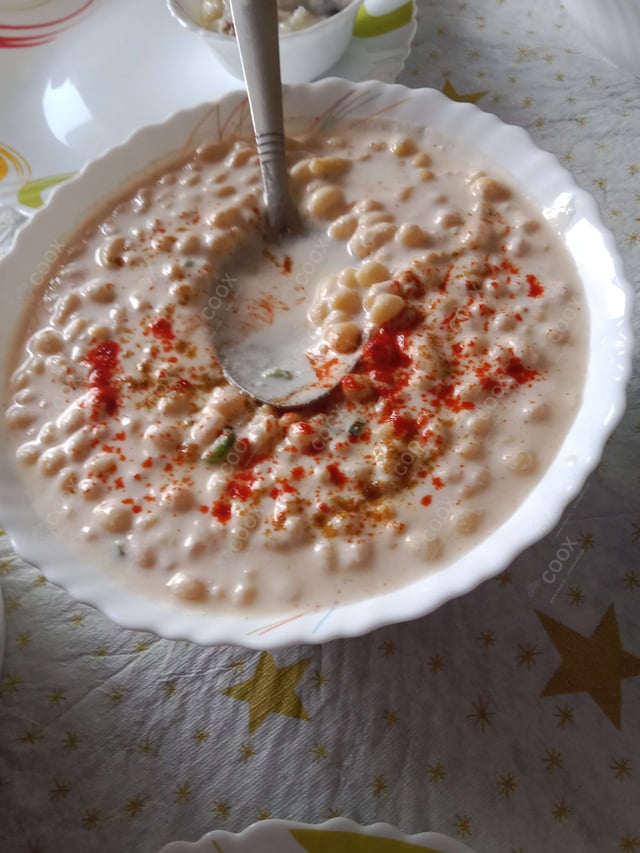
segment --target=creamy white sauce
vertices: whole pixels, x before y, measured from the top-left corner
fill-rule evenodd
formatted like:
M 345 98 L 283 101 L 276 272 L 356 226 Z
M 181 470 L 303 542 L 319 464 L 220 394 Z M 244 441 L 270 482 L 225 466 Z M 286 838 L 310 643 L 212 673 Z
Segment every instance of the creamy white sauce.
M 357 369 L 314 411 L 285 412 L 254 404 L 225 381 L 214 353 L 209 325 L 230 295 L 222 279 L 225 259 L 258 233 L 260 184 L 255 148 L 243 140 L 206 146 L 108 207 L 71 242 L 66 258 L 29 312 L 28 329 L 18 347 L 7 415 L 20 473 L 41 515 L 59 506 L 56 531 L 89 561 L 118 573 L 127 584 L 153 596 L 169 595 L 215 609 L 272 613 L 290 606 L 318 607 L 380 593 L 447 565 L 502 523 L 522 501 L 555 456 L 579 405 L 586 361 L 587 317 L 577 271 L 559 238 L 529 203 L 483 162 L 421 132 L 383 122 L 341 128 L 339 137 L 290 142 L 291 181 L 296 200 L 327 243 L 319 259 L 305 243 L 271 251 L 259 276 L 244 276 L 238 299 L 253 329 L 287 328 L 278 294 L 321 280 L 308 316 L 322 339 L 342 353 L 359 344 L 362 330 L 373 331 Z

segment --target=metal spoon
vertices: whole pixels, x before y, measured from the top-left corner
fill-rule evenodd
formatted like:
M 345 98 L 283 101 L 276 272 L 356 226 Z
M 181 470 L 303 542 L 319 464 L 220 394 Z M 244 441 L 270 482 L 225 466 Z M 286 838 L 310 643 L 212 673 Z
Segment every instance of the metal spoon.
M 218 359 L 228 379 L 257 400 L 279 407 L 294 408 L 306 405 L 325 395 L 352 369 L 359 356 L 358 352 L 342 355 L 331 350 L 322 342 L 318 331 L 308 328 L 306 313 L 308 301 L 290 279 L 282 275 L 282 288 L 278 292 L 278 301 L 284 309 L 277 312 L 268 328 L 254 329 L 247 325 L 242 309 L 242 261 L 236 270 L 236 257 L 230 257 L 224 278 L 229 295 L 214 331 L 214 343 Z M 289 240 L 294 240 L 306 230 L 290 195 L 287 172 L 279 56 L 277 0 L 231 0 L 232 15 L 245 79 L 263 181 L 267 236 L 283 253 Z

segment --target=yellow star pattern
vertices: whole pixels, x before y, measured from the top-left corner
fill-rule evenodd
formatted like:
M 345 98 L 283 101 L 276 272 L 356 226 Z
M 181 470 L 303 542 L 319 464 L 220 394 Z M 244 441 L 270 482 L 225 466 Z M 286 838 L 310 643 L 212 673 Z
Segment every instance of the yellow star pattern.
M 52 800 L 64 799 L 70 791 L 70 784 L 65 780 L 54 779 L 53 785 L 51 789 L 49 789 L 49 798 Z
M 292 664 L 279 668 L 270 652 L 262 652 L 258 660 L 253 676 L 249 679 L 221 691 L 223 695 L 248 703 L 249 707 L 249 734 L 253 734 L 265 721 L 270 714 L 279 714 L 303 721 L 307 721 L 311 719 L 294 689 L 304 674 L 312 659 L 306 658 Z
M 139 795 L 134 798 L 128 800 L 125 806 L 125 811 L 130 818 L 136 818 L 142 811 L 146 802 L 146 798 Z
M 44 736 L 41 730 L 35 725 L 24 731 L 22 735 L 17 739 L 20 744 L 27 745 L 33 745 L 44 738 Z
M 464 837 L 470 836 L 473 833 L 471 828 L 472 822 L 470 816 L 456 814 L 453 826 L 455 831 L 459 836 Z
M 440 762 L 428 765 L 427 770 L 429 777 L 429 781 L 435 783 L 442 781 L 446 778 L 446 771 L 444 765 Z
M 146 738 L 138 744 L 138 748 L 140 752 L 146 755 L 153 754 L 155 748 L 153 743 L 150 739 Z
M 558 727 L 563 729 L 568 725 L 574 723 L 574 708 L 570 705 L 566 704 L 563 706 L 557 706 L 554 712 L 554 716 L 558 719 Z
M 378 775 L 370 785 L 371 792 L 375 798 L 379 798 L 387 791 L 388 787 L 388 783 L 384 776 Z
M 513 775 L 509 773 L 500 776 L 496 783 L 498 793 L 508 799 L 515 791 L 517 787 L 517 783 Z
M 0 575 L 7 575 L 12 568 L 14 563 L 14 558 L 9 558 L 11 559 L 6 559 L 0 560 Z
M 310 751 L 312 755 L 314 763 L 318 763 L 326 758 L 328 753 L 326 747 L 322 744 L 316 744 Z
M 472 720 L 473 724 L 480 728 L 483 732 L 487 727 L 492 725 L 492 719 L 495 715 L 494 711 L 489 710 L 489 702 L 481 697 L 476 701 L 472 703 L 472 712 L 466 715 L 468 719 Z
M 253 747 L 250 743 L 246 743 L 241 745 L 238 749 L 240 756 L 240 761 L 245 763 L 255 756 L 255 751 Z
M 592 550 L 595 546 L 595 539 L 592 533 L 588 532 L 579 535 L 578 539 L 580 546 L 583 551 Z
M 175 695 L 177 691 L 177 683 L 175 680 L 171 680 L 162 685 L 162 689 L 163 699 L 166 700 Z
M 505 571 L 499 575 L 497 579 L 500 586 L 504 587 L 512 585 L 513 580 L 511 572 Z
M 79 735 L 73 732 L 67 732 L 62 742 L 62 745 L 65 750 L 69 752 L 75 751 L 78 747 L 81 741 L 81 739 Z
M 213 806 L 212 810 L 218 817 L 223 818 L 227 818 L 231 812 L 231 808 L 227 802 L 223 801 L 218 801 Z
M 313 673 L 311 679 L 313 684 L 317 689 L 329 682 L 329 677 L 320 671 L 321 670 L 316 669 Z
M 625 573 L 623 581 L 623 585 L 626 590 L 631 591 L 636 589 L 640 589 L 640 573 L 638 572 L 629 571 Z
M 562 658 L 560 665 L 542 692 L 541 696 L 552 696 L 570 693 L 586 692 L 617 728 L 621 727 L 622 680 L 640 675 L 640 658 L 622 649 L 614 606 L 608 608 L 591 637 L 586 637 L 537 610 L 538 616 L 551 640 Z
M 542 760 L 545 765 L 546 770 L 551 773 L 558 769 L 562 769 L 563 765 L 563 761 L 561 753 L 555 749 L 550 749 L 545 751 L 542 757 Z
M 435 674 L 444 670 L 445 666 L 445 662 L 443 656 L 439 654 L 429 657 L 428 662 L 428 667 L 431 672 Z
M 449 79 L 446 79 L 442 89 L 442 92 L 451 100 L 458 102 L 463 102 L 477 104 L 481 99 L 487 95 L 487 91 L 483 91 L 466 94 L 459 94 Z
M 568 591 L 567 595 L 572 606 L 580 606 L 584 603 L 585 599 L 584 593 L 580 587 L 571 587 Z
M 61 704 L 65 699 L 65 695 L 63 690 L 59 688 L 55 688 L 47 694 L 47 699 L 50 706 L 55 707 Z
M 119 705 L 124 697 L 125 694 L 124 691 L 119 688 L 112 688 L 110 695 L 111 703 L 114 705 Z
M 525 666 L 529 671 L 536 663 L 536 659 L 541 653 L 537 646 L 527 643 L 523 644 L 518 644 L 519 651 L 516 657 L 517 665 L 518 667 Z
M 17 647 L 21 650 L 28 648 L 31 642 L 32 638 L 32 631 L 25 631 L 18 634 L 16 638 L 16 643 Z
M 101 820 L 101 812 L 97 809 L 90 809 L 86 810 L 82 820 L 82 824 L 85 829 L 90 830 L 95 829 L 98 825 Z
M 625 835 L 620 837 L 619 849 L 623 853 L 636 853 L 640 848 L 640 838 L 629 835 Z
M 397 646 L 393 640 L 386 640 L 378 647 L 383 657 L 387 657 L 391 656 L 395 654 L 397 650 Z
M 201 744 L 206 742 L 209 738 L 209 732 L 204 729 L 197 729 L 193 735 L 193 739 L 197 742 Z
M 493 647 L 495 644 L 495 634 L 492 630 L 487 630 L 480 633 L 478 637 L 478 641 L 483 649 L 487 649 Z
M 552 814 L 554 819 L 558 822 L 562 822 L 568 818 L 571 814 L 571 810 L 566 801 L 562 800 L 553 804 Z
M 71 619 L 72 624 L 76 628 L 81 627 L 85 624 L 86 615 L 83 613 L 76 613 Z
M 610 768 L 614 773 L 616 779 L 622 781 L 630 776 L 631 776 L 631 766 L 629 760 L 623 758 L 612 760 Z
M 11 695 L 15 694 L 23 683 L 23 679 L 16 673 L 12 672 L 8 672 L 4 678 L 1 691 L 2 695 Z
M 177 803 L 184 803 L 190 798 L 191 794 L 191 787 L 189 783 L 183 783 L 178 785 L 174 791 L 174 801 Z
M 269 811 L 265 810 L 261 810 L 256 816 L 256 821 L 260 821 L 267 820 L 271 819 L 271 814 Z
M 390 729 L 397 725 L 399 721 L 399 715 L 396 709 L 385 709 L 383 713 L 384 725 L 385 729 Z

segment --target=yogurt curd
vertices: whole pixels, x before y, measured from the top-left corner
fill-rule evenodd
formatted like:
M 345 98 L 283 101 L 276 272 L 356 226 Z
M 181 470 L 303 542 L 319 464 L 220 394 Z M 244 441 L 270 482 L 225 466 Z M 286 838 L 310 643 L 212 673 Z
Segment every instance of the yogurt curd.
M 261 241 L 260 178 L 254 143 L 240 138 L 204 145 L 122 194 L 70 241 L 56 269 L 30 309 L 17 349 L 6 414 L 18 467 L 38 511 L 49 518 L 55 506 L 55 529 L 88 560 L 149 595 L 174 597 L 200 607 L 273 613 L 291 606 L 319 607 L 378 594 L 446 566 L 501 524 L 527 495 L 556 454 L 579 406 L 586 362 L 587 312 L 577 271 L 558 235 L 517 189 L 485 162 L 424 130 L 381 121 L 340 128 L 338 136 L 288 141 L 293 196 L 321 238 L 316 244 L 264 249 L 260 274 L 243 277 L 241 295 L 221 275 L 232 253 Z M 329 396 L 308 409 L 288 411 L 254 403 L 225 380 L 213 349 L 210 327 L 226 299 L 239 298 L 250 329 L 286 328 L 288 316 L 277 295 L 282 287 L 303 291 L 318 282 L 307 316 L 329 348 L 347 354 L 367 339 L 356 367 Z M 288 365 L 264 365 L 286 382 Z

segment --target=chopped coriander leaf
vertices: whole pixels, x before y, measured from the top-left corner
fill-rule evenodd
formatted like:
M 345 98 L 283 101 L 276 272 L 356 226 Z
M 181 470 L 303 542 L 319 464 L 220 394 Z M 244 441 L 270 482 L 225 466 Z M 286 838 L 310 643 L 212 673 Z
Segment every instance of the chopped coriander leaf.
M 365 422 L 361 420 L 357 420 L 349 427 L 348 431 L 351 436 L 358 436 L 362 433 L 366 426 Z
M 262 377 L 265 378 L 280 378 L 289 380 L 293 379 L 293 373 L 287 369 L 276 367 L 263 372 Z
M 235 432 L 230 428 L 225 428 L 215 441 L 209 450 L 200 458 L 207 464 L 216 464 L 224 460 L 235 443 L 236 439 Z

